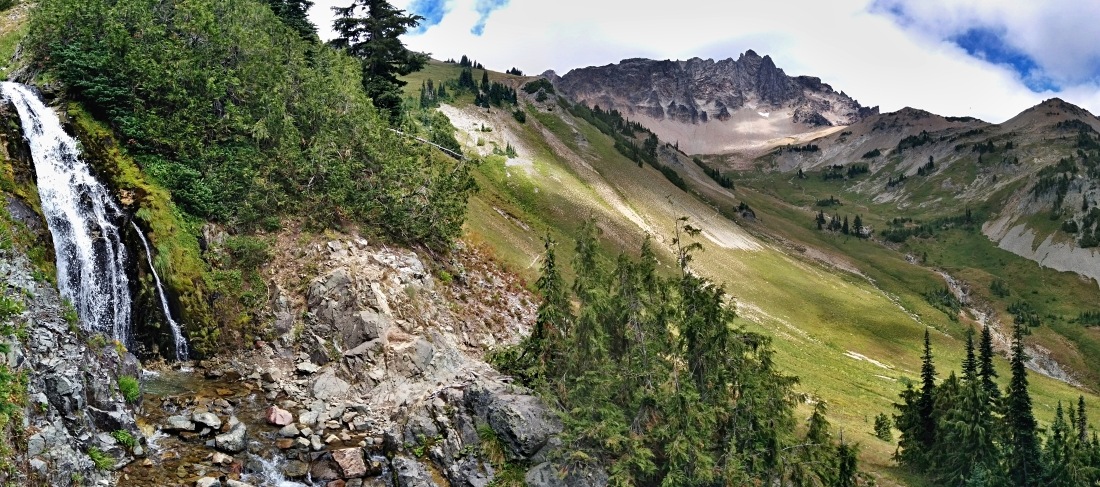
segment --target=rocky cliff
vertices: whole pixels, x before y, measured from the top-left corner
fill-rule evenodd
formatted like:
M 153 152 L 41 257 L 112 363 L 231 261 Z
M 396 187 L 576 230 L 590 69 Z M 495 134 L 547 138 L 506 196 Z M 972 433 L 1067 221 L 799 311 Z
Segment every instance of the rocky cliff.
M 647 126 L 668 142 L 678 142 L 690 152 L 719 152 L 729 148 L 750 145 L 779 137 L 816 131 L 822 127 L 848 125 L 877 112 L 877 108 L 866 108 L 842 92 L 838 93 L 818 78 L 806 76 L 791 77 L 775 65 L 772 59 L 749 50 L 735 59 L 715 60 L 694 58 L 684 61 L 629 59 L 602 67 L 590 67 L 572 70 L 556 82 L 560 90 L 575 101 L 617 110 Z

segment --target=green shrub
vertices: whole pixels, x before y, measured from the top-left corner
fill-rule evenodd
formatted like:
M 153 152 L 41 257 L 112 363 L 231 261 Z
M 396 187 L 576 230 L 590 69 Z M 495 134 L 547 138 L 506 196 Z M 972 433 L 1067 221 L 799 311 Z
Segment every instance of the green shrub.
M 95 465 L 98 470 L 112 470 L 115 462 L 111 457 L 93 445 L 86 452 Z
M 892 420 L 884 413 L 879 413 L 876 417 L 874 423 L 874 428 L 875 436 L 884 441 L 888 442 L 892 441 Z
M 526 113 L 522 109 L 518 108 L 513 112 L 513 117 L 521 124 L 526 122 Z
M 132 403 L 136 402 L 140 394 L 140 385 L 137 379 L 131 376 L 121 376 L 118 380 L 119 389 L 126 401 Z
M 132 434 L 128 431 L 124 430 L 117 430 L 111 433 L 111 435 L 118 442 L 131 450 L 136 444 L 136 440 Z

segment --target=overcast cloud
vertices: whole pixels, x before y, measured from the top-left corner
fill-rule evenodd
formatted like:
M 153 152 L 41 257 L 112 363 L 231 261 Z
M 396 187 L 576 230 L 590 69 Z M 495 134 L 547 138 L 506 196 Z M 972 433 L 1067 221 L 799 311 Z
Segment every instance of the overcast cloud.
M 998 0 L 777 0 L 750 3 L 701 0 L 612 2 L 596 0 L 391 0 L 394 5 L 427 17 L 421 29 L 403 37 L 409 48 L 430 53 L 437 59 L 458 58 L 465 54 L 496 71 L 516 67 L 531 75 L 551 68 L 562 75 L 572 68 L 613 63 L 631 57 L 671 59 L 736 57 L 747 49 L 770 55 L 789 75 L 815 75 L 867 105 L 880 105 L 884 112 L 911 106 L 946 115 L 971 115 L 993 122 L 1001 122 L 1038 102 L 1056 96 L 1100 114 L 1100 30 L 1093 25 L 1100 17 L 1100 2 L 1060 0 L 1028 1 Z M 325 37 L 331 37 L 331 6 L 349 3 L 345 0 L 318 0 L 310 15 Z

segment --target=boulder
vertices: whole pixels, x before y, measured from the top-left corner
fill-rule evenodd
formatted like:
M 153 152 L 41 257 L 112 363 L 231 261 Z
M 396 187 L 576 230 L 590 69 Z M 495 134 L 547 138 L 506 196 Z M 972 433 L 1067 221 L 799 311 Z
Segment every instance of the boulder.
M 167 424 L 163 428 L 168 431 L 192 431 L 196 428 L 196 424 L 189 418 L 185 416 L 176 415 L 167 417 Z
M 270 406 L 265 412 L 266 421 L 270 424 L 280 426 L 287 426 L 294 422 L 293 414 L 277 406 Z
M 279 435 L 284 438 L 294 438 L 299 436 L 300 432 L 297 427 L 293 424 L 289 424 L 280 429 Z
M 525 476 L 525 482 L 528 487 L 605 487 L 608 483 L 608 477 L 605 471 L 599 467 L 583 466 L 567 469 L 555 464 L 545 462 L 529 469 Z
M 391 462 L 393 468 L 396 475 L 396 487 L 437 487 L 438 485 L 433 479 L 431 473 L 425 465 L 414 459 L 403 456 L 395 456 Z
M 231 453 L 238 453 L 244 450 L 246 446 L 246 426 L 242 423 L 236 422 L 228 432 L 215 436 L 215 447 L 220 450 Z
M 512 459 L 528 458 L 538 452 L 547 442 L 550 437 L 561 433 L 562 426 L 556 417 L 552 415 L 540 399 L 534 396 L 505 394 L 496 396 L 488 408 L 488 422 L 507 450 L 508 456 Z
M 361 448 L 349 448 L 332 451 L 332 456 L 334 460 L 340 468 L 344 478 L 354 478 L 366 476 L 368 470 L 364 459 L 364 455 Z
M 336 376 L 334 373 L 328 372 L 317 379 L 312 388 L 313 394 L 317 399 L 326 400 L 342 397 L 348 392 L 350 385 L 345 381 Z
M 292 479 L 298 479 L 306 477 L 309 473 L 309 466 L 304 462 L 296 460 L 290 460 L 282 467 L 282 472 L 285 477 Z
M 217 430 L 220 429 L 223 423 L 221 419 L 215 414 L 208 412 L 197 412 L 192 415 L 191 420 L 195 423 L 203 425 L 213 430 Z
M 326 481 L 335 480 L 341 478 L 337 465 L 332 460 L 320 460 L 314 462 L 310 468 L 309 471 L 310 478 L 314 481 Z
M 195 487 L 221 487 L 221 483 L 218 478 L 212 477 L 203 477 L 196 481 Z

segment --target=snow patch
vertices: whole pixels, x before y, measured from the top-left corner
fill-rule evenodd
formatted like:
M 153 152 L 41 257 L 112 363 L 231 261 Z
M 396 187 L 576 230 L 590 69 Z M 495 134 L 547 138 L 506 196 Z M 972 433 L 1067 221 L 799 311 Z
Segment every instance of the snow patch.
M 893 369 L 893 366 L 888 365 L 853 351 L 848 350 L 844 355 L 850 358 L 861 361 L 865 361 L 870 363 L 878 367 L 888 370 Z

